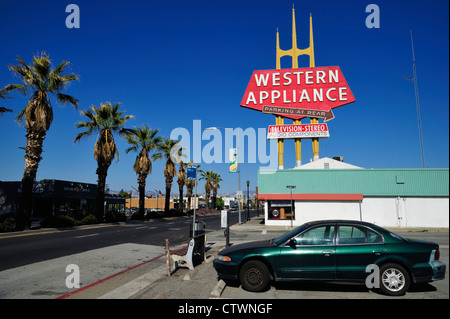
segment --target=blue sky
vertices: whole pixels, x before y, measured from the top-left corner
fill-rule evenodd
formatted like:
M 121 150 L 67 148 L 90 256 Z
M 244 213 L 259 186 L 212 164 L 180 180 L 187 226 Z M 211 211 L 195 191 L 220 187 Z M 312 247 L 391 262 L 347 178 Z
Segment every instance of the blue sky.
M 122 103 L 122 109 L 136 117 L 128 122 L 130 127 L 147 123 L 167 138 L 175 128 L 184 128 L 190 132 L 192 146 L 193 120 L 201 120 L 202 129 L 212 126 L 232 128 L 265 128 L 276 123 L 274 116 L 243 108 L 239 105 L 253 70 L 275 69 L 275 43 L 277 27 L 280 33 L 280 47 L 285 50 L 291 48 L 291 8 L 295 4 L 298 48 L 307 48 L 309 41 L 309 14 L 313 16 L 316 67 L 339 65 L 357 101 L 334 110 L 335 119 L 329 122 L 330 138 L 320 141 L 320 157 L 344 156 L 344 162 L 367 168 L 411 168 L 422 167 L 413 83 L 405 80 L 401 75 L 412 75 L 411 29 L 413 34 L 419 88 L 424 148 L 426 167 L 449 167 L 449 2 L 441 0 L 423 1 L 279 1 L 275 0 L 235 1 L 90 1 L 82 0 L 60 1 L 0 1 L 0 86 L 19 81 L 6 66 L 15 63 L 17 54 L 30 64 L 34 53 L 46 51 L 56 64 L 63 60 L 71 61 L 71 71 L 81 76 L 64 92 L 79 99 L 79 108 L 54 106 L 54 120 L 45 140 L 43 156 L 36 179 L 57 179 L 96 183 L 96 162 L 92 156 L 96 137 L 73 144 L 73 140 L 78 131 L 74 124 L 83 119 L 79 111 L 106 101 Z M 24 166 L 25 128 L 17 125 L 14 119 L 28 99 L 15 94 L 13 99 L 0 101 L 1 105 L 15 110 L 0 116 L 0 181 L 21 180 Z M 113 162 L 109 170 L 107 182 L 112 190 L 137 188 L 137 178 L 132 169 L 135 153 L 125 154 L 126 143 L 116 137 L 120 155 L 120 162 Z M 228 149 L 222 150 L 222 163 L 202 164 L 202 168 L 217 171 L 222 175 L 221 192 L 234 192 L 237 187 L 237 175 L 228 173 Z M 241 164 L 241 189 L 249 179 L 252 191 L 257 184 L 257 169 L 267 164 L 246 162 Z M 147 190 L 164 189 L 163 160 L 153 163 L 153 173 L 147 178 Z M 65 7 L 72 2 L 80 7 L 80 29 L 67 29 Z M 380 29 L 367 29 L 365 8 L 372 2 L 380 7 Z M 294 141 L 285 141 L 285 168 L 295 166 Z M 302 162 L 307 163 L 312 156 L 311 141 L 305 139 L 302 148 Z M 308 67 L 308 57 L 300 57 L 300 67 Z M 291 68 L 289 58 L 283 58 L 281 68 Z M 171 192 L 179 192 L 175 181 Z M 201 145 L 203 149 L 210 141 L 205 139 Z

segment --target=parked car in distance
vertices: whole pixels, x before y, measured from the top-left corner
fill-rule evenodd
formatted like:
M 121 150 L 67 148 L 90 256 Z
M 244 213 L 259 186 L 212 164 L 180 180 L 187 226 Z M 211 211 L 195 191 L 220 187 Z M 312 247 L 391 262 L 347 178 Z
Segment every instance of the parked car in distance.
M 271 279 L 278 281 L 330 281 L 363 282 L 370 288 L 379 288 L 384 294 L 396 296 L 405 294 L 411 284 L 445 279 L 446 265 L 439 261 L 439 244 L 404 238 L 390 231 L 371 223 L 347 220 L 326 220 L 306 223 L 279 237 L 269 240 L 245 243 L 231 246 L 220 251 L 213 263 L 220 279 L 239 280 L 245 290 L 256 292 L 264 291 L 269 287 Z M 367 285 L 368 278 L 373 279 L 371 286 Z

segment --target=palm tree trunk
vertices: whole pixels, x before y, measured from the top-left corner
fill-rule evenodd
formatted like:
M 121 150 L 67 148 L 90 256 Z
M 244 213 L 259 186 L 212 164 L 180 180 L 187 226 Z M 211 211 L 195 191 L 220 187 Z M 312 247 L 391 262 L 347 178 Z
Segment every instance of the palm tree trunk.
M 165 207 L 164 211 L 166 215 L 167 214 L 169 210 L 170 206 L 170 199 L 171 183 L 168 183 L 166 180 L 166 188 L 165 203 Z
M 184 206 L 183 195 L 183 191 L 184 185 L 180 183 L 179 186 L 179 212 L 182 213 L 183 211 Z
M 209 209 L 211 208 L 210 197 L 211 199 L 210 193 L 207 193 L 205 197 L 206 199 L 207 208 Z
M 105 191 L 107 172 L 109 167 L 109 163 L 104 163 L 99 161 L 98 163 L 98 167 L 96 173 L 98 176 L 97 188 L 96 192 L 95 213 L 95 217 L 97 218 L 98 222 L 102 222 L 104 218 L 104 209 Z
M 217 194 L 217 190 L 215 189 L 213 189 L 212 204 L 212 208 L 215 209 L 216 209 L 216 204 Z
M 138 211 L 139 217 L 137 218 L 142 219 L 144 219 L 145 213 L 145 189 L 146 181 L 145 183 L 146 177 L 146 175 L 142 174 L 140 174 L 138 178 L 139 192 L 139 213 Z
M 29 229 L 31 225 L 30 223 L 30 219 L 32 208 L 33 195 L 32 193 L 34 181 L 35 181 L 39 163 L 42 158 L 41 156 L 43 143 L 46 135 L 46 131 L 41 131 L 35 132 L 31 129 L 27 129 L 27 134 L 24 136 L 27 138 L 27 142 L 25 150 L 25 167 L 22 182 L 22 190 L 19 210 L 16 219 L 16 230 L 20 230 Z

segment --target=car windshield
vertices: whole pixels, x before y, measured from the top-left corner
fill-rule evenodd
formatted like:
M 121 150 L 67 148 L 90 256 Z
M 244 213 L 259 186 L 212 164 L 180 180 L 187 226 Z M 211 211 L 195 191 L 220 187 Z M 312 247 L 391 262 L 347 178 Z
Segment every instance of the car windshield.
M 293 237 L 304 229 L 307 228 L 308 224 L 304 224 L 283 235 L 277 238 L 272 239 L 272 242 L 276 245 L 278 245 L 288 240 Z

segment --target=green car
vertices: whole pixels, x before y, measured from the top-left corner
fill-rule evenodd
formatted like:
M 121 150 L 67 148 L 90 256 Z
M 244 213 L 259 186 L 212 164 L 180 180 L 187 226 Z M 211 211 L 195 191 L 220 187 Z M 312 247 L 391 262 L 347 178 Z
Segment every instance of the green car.
M 402 238 L 398 235 L 371 223 L 342 220 L 326 220 L 307 223 L 275 239 L 241 244 L 222 249 L 213 263 L 220 279 L 239 280 L 245 290 L 256 292 L 265 291 L 269 286 L 271 279 L 278 281 L 349 281 L 366 283 L 367 288 L 379 288 L 384 294 L 396 296 L 405 294 L 411 284 L 445 279 L 446 265 L 439 261 L 439 245 L 435 243 Z

